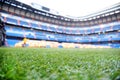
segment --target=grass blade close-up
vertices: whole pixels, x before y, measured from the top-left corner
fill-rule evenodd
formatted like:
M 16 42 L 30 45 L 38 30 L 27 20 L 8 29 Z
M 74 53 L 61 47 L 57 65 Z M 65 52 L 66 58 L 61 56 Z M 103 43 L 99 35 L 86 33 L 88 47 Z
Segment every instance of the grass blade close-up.
M 46 48 L 0 48 L 0 80 L 119 80 L 120 78 L 120 49 L 64 49 Z

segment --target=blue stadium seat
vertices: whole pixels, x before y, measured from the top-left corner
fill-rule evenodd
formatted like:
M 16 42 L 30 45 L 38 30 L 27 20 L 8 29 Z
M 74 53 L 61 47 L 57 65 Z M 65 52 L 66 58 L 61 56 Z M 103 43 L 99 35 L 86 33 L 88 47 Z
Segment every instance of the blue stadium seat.
M 24 29 L 25 33 L 23 34 L 28 38 L 34 38 L 35 35 L 32 30 L 28 29 Z
M 114 27 L 113 25 L 113 30 L 120 30 L 120 25 L 115 25 Z
M 56 32 L 56 29 L 54 27 L 50 27 L 50 30 Z
M 104 32 L 109 31 L 110 30 L 110 26 L 106 27 L 105 27 L 101 30 Z
M 41 29 L 43 30 L 47 30 L 47 26 L 43 25 L 41 25 Z
M 6 22 L 12 24 L 16 24 L 17 25 L 18 24 L 16 19 L 11 18 L 7 17 L 6 18 Z
M 8 46 L 14 47 L 15 44 L 21 41 L 22 40 L 11 39 L 7 39 L 6 41 Z
M 69 29 L 65 29 L 65 33 L 71 34 L 70 33 Z
M 9 26 L 6 25 L 5 27 L 6 31 L 6 35 L 11 36 L 19 37 L 23 37 L 24 32 L 23 34 L 22 29 L 22 28 L 15 27 Z
M 6 25 L 5 24 L 5 28 L 6 32 L 8 29 L 9 31 L 11 27 Z
M 100 32 L 100 28 L 94 28 L 94 32 L 96 33 Z
M 38 28 L 39 27 L 38 24 L 32 23 L 31 22 L 31 27 L 34 28 Z
M 92 30 L 91 29 L 87 29 L 87 34 L 93 33 L 92 32 Z
M 60 33 L 64 32 L 62 28 L 57 28 L 57 32 L 61 32 Z
M 28 22 L 20 20 L 20 25 L 26 27 L 30 27 L 28 23 Z
M 80 34 L 85 34 L 85 31 L 84 30 L 80 30 Z

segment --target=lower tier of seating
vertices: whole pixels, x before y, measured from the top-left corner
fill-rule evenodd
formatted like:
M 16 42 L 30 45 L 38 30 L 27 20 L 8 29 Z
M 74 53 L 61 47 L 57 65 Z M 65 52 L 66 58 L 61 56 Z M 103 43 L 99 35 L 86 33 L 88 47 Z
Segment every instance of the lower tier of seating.
M 101 34 L 97 33 L 99 34 L 85 35 L 72 35 L 64 34 L 54 33 L 43 31 L 30 29 L 18 27 L 10 26 L 6 25 L 8 26 L 5 26 L 6 31 L 6 35 L 8 36 L 19 37 L 24 38 L 24 37 L 33 39 L 42 40 L 47 40 L 61 42 L 70 42 L 77 43 L 75 42 L 80 43 L 96 42 L 111 41 L 120 41 L 120 32 L 115 31 L 117 32 L 102 33 Z
M 26 43 L 26 45 L 24 47 L 30 47 L 45 48 L 120 48 L 120 43 L 114 43 L 116 42 L 110 43 L 108 42 L 100 44 L 101 43 L 91 44 L 87 44 L 73 43 L 67 43 L 65 42 L 61 43 L 52 41 L 38 40 L 28 40 Z M 10 39 L 11 38 L 7 39 L 6 38 L 6 42 L 5 45 L 9 47 L 23 47 L 23 45 L 24 45 L 24 41 L 22 40 L 12 39 L 14 38 Z

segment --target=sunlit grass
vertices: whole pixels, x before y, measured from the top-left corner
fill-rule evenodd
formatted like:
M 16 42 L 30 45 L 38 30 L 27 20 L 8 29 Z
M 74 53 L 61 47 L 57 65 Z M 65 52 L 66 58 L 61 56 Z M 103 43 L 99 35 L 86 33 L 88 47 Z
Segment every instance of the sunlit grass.
M 50 49 L 40 48 L 0 48 L 0 80 L 118 80 L 116 79 L 120 77 L 120 49 L 54 49 L 48 48 Z

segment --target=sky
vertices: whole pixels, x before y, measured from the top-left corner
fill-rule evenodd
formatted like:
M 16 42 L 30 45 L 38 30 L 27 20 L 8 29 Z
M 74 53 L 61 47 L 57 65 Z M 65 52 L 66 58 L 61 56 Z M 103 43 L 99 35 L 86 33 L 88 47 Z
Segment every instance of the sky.
M 59 12 L 61 15 L 77 17 L 81 17 L 86 16 L 93 13 L 97 12 L 104 9 L 105 8 L 106 8 L 117 3 L 120 3 L 120 0 L 18 0 L 25 3 L 29 3 L 33 2 L 49 8 Z

